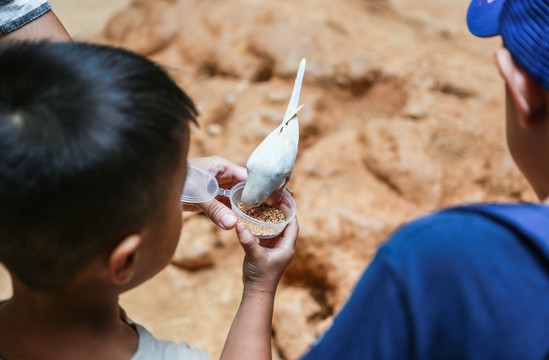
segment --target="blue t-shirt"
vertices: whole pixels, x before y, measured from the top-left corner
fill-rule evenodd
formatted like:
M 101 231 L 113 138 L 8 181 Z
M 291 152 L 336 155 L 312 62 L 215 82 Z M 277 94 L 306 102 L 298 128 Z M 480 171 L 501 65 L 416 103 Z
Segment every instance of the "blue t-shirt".
M 542 205 L 515 205 L 499 204 L 451 208 L 417 220 L 399 229 L 380 249 L 360 280 L 348 301 L 336 317 L 332 326 L 313 346 L 301 360 L 338 359 L 545 359 L 549 357 L 549 207 Z

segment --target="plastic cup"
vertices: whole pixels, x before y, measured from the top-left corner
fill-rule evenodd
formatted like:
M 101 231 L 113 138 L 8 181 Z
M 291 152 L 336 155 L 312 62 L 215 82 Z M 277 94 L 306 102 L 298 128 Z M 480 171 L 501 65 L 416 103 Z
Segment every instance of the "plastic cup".
M 273 193 L 266 201 L 267 204 L 279 209 L 284 213 L 285 221 L 278 223 L 270 223 L 259 220 L 247 215 L 238 208 L 245 182 L 238 183 L 229 190 L 220 188 L 217 181 L 214 176 L 207 171 L 191 164 L 187 164 L 187 176 L 183 192 L 181 196 L 181 201 L 187 203 L 201 203 L 209 201 L 220 195 L 230 198 L 232 211 L 236 213 L 238 218 L 238 222 L 246 225 L 253 235 L 260 239 L 266 239 L 278 236 L 295 216 L 297 211 L 296 203 L 288 192 L 283 192 L 282 197 L 278 191 Z
M 281 197 L 280 192 L 274 192 L 266 201 L 267 204 L 275 207 L 281 210 L 285 217 L 285 221 L 278 223 L 270 223 L 259 220 L 247 215 L 238 208 L 238 205 L 241 201 L 241 196 L 246 182 L 240 182 L 231 189 L 229 196 L 232 209 L 237 215 L 239 223 L 246 225 L 253 235 L 260 239 L 266 239 L 275 237 L 280 235 L 290 221 L 292 221 L 296 214 L 297 210 L 296 204 L 293 198 L 288 192 L 284 192 Z

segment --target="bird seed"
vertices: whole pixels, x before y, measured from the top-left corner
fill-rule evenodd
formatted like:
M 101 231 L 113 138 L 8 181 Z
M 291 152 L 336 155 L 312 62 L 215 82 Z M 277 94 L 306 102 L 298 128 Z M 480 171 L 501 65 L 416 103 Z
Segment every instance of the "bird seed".
M 239 210 L 245 214 L 257 220 L 262 221 L 267 223 L 271 223 L 275 224 L 284 222 L 286 220 L 282 210 L 270 205 L 264 203 L 257 207 L 248 209 L 240 202 L 238 205 Z

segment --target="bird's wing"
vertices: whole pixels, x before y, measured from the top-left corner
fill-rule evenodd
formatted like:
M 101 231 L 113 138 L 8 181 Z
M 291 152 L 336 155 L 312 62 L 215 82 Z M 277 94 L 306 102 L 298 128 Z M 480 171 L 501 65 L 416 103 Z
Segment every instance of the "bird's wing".
M 248 168 L 261 169 L 269 169 L 270 172 L 274 174 L 278 174 L 291 171 L 294 159 L 291 158 L 295 151 L 288 151 L 284 147 L 288 145 L 280 135 L 276 134 L 272 134 L 272 136 L 267 138 L 253 151 L 248 160 L 247 165 Z

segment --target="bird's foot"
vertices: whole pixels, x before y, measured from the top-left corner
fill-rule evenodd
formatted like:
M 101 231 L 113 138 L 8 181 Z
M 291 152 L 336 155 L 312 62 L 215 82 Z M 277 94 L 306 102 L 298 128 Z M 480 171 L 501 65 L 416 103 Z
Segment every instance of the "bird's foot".
M 289 193 L 291 193 L 289 194 L 293 197 L 294 196 L 294 192 L 292 190 L 287 187 L 286 188 L 285 190 Z

